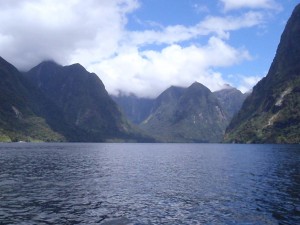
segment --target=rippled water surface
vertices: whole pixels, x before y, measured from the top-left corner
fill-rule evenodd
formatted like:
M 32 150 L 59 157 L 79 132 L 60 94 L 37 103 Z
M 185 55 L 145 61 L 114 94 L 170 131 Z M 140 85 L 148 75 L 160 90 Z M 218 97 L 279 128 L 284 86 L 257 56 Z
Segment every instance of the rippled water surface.
M 300 145 L 225 145 L 203 144 L 30 144 L 15 144 L 0 144 L 0 224 L 164 224 L 242 224 L 246 225 L 257 224 L 300 224 Z

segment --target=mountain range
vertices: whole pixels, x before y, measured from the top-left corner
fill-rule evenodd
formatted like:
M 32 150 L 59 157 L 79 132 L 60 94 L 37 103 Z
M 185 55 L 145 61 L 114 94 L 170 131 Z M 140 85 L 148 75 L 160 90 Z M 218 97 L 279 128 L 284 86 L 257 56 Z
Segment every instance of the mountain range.
M 52 61 L 43 62 L 27 72 L 21 73 L 11 64 L 0 57 L 0 142 L 16 141 L 87 142 L 213 142 L 246 143 L 300 143 L 300 4 L 298 4 L 288 22 L 282 35 L 275 57 L 268 73 L 253 89 L 251 93 L 243 94 L 236 89 L 229 86 L 220 91 L 212 92 L 202 84 L 196 82 L 187 87 L 181 87 L 171 86 L 154 99 L 140 98 L 130 95 L 109 96 L 104 85 L 97 75 L 89 72 L 79 64 L 62 66 Z
M 62 66 L 50 61 L 44 62 L 25 73 L 21 73 L 12 65 L 1 58 L 0 63 L 0 107 L 0 141 L 83 141 L 87 142 L 120 141 L 153 141 L 153 139 L 144 134 L 135 127 L 131 125 L 119 110 L 116 104 L 109 96 L 103 84 L 96 74 L 87 72 L 81 65 L 77 64 L 66 66 Z
M 133 123 L 137 124 L 140 128 L 161 142 L 221 142 L 226 128 L 234 114 L 239 110 L 246 96 L 236 89 L 229 86 L 222 90 L 216 92 L 212 92 L 202 84 L 196 82 L 187 88 L 172 86 L 159 95 L 156 99 L 151 99 L 139 98 L 133 95 L 127 96 L 114 96 L 113 98 L 119 105 L 121 109 Z
M 27 72 L 21 73 L 12 65 L 1 58 L 0 71 L 1 78 L 0 88 L 1 94 L 0 103 L 1 107 L 0 114 L 0 141 L 82 141 L 86 142 L 129 141 L 135 141 L 150 142 L 154 141 L 165 142 L 220 142 L 231 118 L 240 106 L 244 98 L 242 93 L 232 87 L 213 93 L 207 88 L 201 84 L 196 82 L 187 88 L 176 87 L 172 86 L 155 99 L 138 98 L 132 95 L 115 97 L 109 96 L 103 84 L 97 75 L 89 72 L 79 64 L 75 64 L 68 66 L 62 66 L 52 61 L 44 61 Z

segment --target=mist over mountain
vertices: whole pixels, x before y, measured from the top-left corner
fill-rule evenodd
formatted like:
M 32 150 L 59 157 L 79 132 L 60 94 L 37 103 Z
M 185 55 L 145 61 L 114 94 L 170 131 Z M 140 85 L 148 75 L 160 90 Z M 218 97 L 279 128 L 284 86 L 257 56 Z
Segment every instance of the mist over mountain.
M 237 89 L 229 86 L 229 87 L 226 88 L 218 91 L 213 92 L 218 99 L 223 108 L 229 117 L 231 119 L 240 109 L 244 101 L 249 94 L 250 93 L 243 93 Z
M 125 95 L 111 96 L 114 101 L 118 104 L 120 108 L 130 121 L 135 124 L 139 124 L 143 121 L 148 117 L 150 113 L 154 103 L 154 99 L 148 98 L 140 98 L 132 94 L 130 95 Z
M 221 142 L 223 138 L 227 142 L 254 143 L 300 143 L 300 77 L 300 5 L 298 5 L 290 18 L 282 35 L 275 57 L 268 73 L 253 89 L 252 94 L 243 94 L 237 89 L 229 87 L 219 91 L 212 92 L 205 86 L 197 82 L 186 88 L 173 86 L 167 89 L 154 99 L 142 98 L 132 95 L 109 96 L 104 85 L 97 75 L 89 72 L 79 64 L 75 64 L 68 66 L 62 66 L 52 61 L 46 61 L 41 63 L 25 73 L 21 73 L 11 64 L 0 57 L 0 141 L 69 141 L 102 142 L 116 141 L 201 142 Z
M 218 100 L 211 91 L 200 83 L 196 82 L 187 88 L 171 87 L 162 93 L 155 101 L 151 112 L 147 119 L 139 125 L 140 127 L 148 132 L 159 140 L 165 142 L 217 142 L 221 140 L 223 136 L 223 133 L 228 122 L 228 116 L 223 110 Z
M 227 86 L 225 89 L 218 91 L 212 93 L 208 88 L 196 82 L 187 88 L 172 86 L 161 93 L 156 99 L 139 98 L 133 95 L 125 96 L 113 96 L 113 98 L 118 104 L 121 109 L 130 120 L 141 128 L 160 141 L 165 142 L 221 142 L 225 129 L 233 116 L 240 108 L 247 94 L 243 94 L 238 90 L 232 87 Z
M 145 141 L 154 141 L 154 137 L 157 141 L 170 142 L 215 142 L 220 141 L 228 121 L 229 114 L 224 110 L 216 95 L 207 88 L 197 82 L 187 88 L 172 86 L 155 99 L 139 98 L 133 95 L 113 97 L 119 106 L 109 96 L 103 84 L 96 74 L 90 73 L 79 64 L 67 66 L 62 66 L 52 61 L 46 61 L 41 63 L 27 72 L 22 74 L 14 67 L 1 58 L 1 106 L 1 140 L 12 141 L 90 141 L 94 142 L 126 140 Z M 142 129 L 135 127 L 129 123 L 125 115 Z
M 267 76 L 260 81 L 253 89 L 252 93 L 245 101 L 239 113 L 235 116 L 227 129 L 225 137 L 225 141 L 230 142 L 255 143 L 300 143 L 300 65 L 300 3 L 294 10 L 287 24 L 283 33 L 274 59 Z

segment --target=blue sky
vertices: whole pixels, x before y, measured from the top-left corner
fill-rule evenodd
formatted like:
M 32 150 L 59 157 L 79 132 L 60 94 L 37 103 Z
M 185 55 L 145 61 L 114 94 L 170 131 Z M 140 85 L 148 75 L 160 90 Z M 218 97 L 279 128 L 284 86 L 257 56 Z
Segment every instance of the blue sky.
M 193 26 L 206 18 L 211 16 L 224 17 L 229 16 L 234 17 L 238 17 L 250 11 L 260 13 L 265 17 L 263 21 L 252 27 L 248 28 L 243 28 L 230 32 L 230 38 L 228 38 L 227 43 L 236 48 L 243 48 L 248 50 L 251 55 L 251 59 L 233 66 L 217 69 L 222 73 L 223 77 L 227 80 L 234 86 L 239 87 L 244 91 L 251 87 L 252 83 L 241 88 L 240 80 L 244 77 L 252 78 L 255 82 L 266 74 L 273 59 L 280 39 L 280 36 L 291 13 L 298 1 L 258 1 L 257 7 L 240 7 L 230 10 L 225 10 L 222 1 L 213 0 L 209 1 L 201 0 L 168 0 L 162 1 L 146 0 L 141 3 L 140 8 L 133 14 L 129 18 L 128 29 L 137 30 L 154 29 L 158 30 L 162 27 L 180 24 L 186 26 Z M 191 44 L 204 45 L 210 36 L 205 37 L 201 36 L 190 41 L 181 43 L 185 47 Z M 149 49 L 154 48 L 159 50 L 164 46 L 157 46 L 147 46 Z M 268 2 L 271 4 L 267 7 L 263 7 L 263 2 Z
M 45 0 L 0 1 L 0 56 L 17 66 L 21 70 L 27 70 L 44 60 L 54 60 L 63 65 L 67 65 L 78 62 L 99 76 L 111 94 L 128 94 L 132 93 L 144 97 L 155 97 L 171 85 L 188 86 L 195 81 L 202 83 L 214 91 L 220 89 L 227 83 L 245 92 L 267 73 L 276 51 L 280 36 L 293 9 L 300 2 L 295 0 L 212 0 L 208 1 L 200 0 L 69 0 L 62 1 L 58 0 L 49 1 Z

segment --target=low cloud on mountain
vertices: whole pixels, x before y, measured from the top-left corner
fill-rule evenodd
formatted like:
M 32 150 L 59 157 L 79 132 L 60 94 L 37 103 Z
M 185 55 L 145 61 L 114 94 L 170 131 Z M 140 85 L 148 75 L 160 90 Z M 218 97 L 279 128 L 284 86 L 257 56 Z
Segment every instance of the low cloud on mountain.
M 207 15 L 192 25 L 178 24 L 165 26 L 161 25 L 147 29 L 141 30 L 128 27 L 130 20 L 129 16 L 142 7 L 143 1 L 133 0 L 89 0 L 85 1 L 71 0 L 60 1 L 32 0 L 16 1 L 0 1 L 0 55 L 23 71 L 27 70 L 44 60 L 52 59 L 63 65 L 79 62 L 90 71 L 96 73 L 103 81 L 110 93 L 116 94 L 120 91 L 124 93 L 132 92 L 140 96 L 155 96 L 170 85 L 187 85 L 195 81 L 201 82 L 213 91 L 219 89 L 226 83 L 231 83 L 226 76 L 221 72 L 221 68 L 227 68 L 246 61 L 252 60 L 252 53 L 243 45 L 234 45 L 230 42 L 233 31 L 260 26 L 267 20 L 264 11 L 246 11 L 240 14 L 231 14 Z M 223 5 L 220 11 L 229 10 L 244 6 L 251 8 L 269 8 L 274 2 L 270 0 L 255 1 L 249 4 L 242 0 L 239 5 L 229 0 L 217 0 L 218 5 Z

